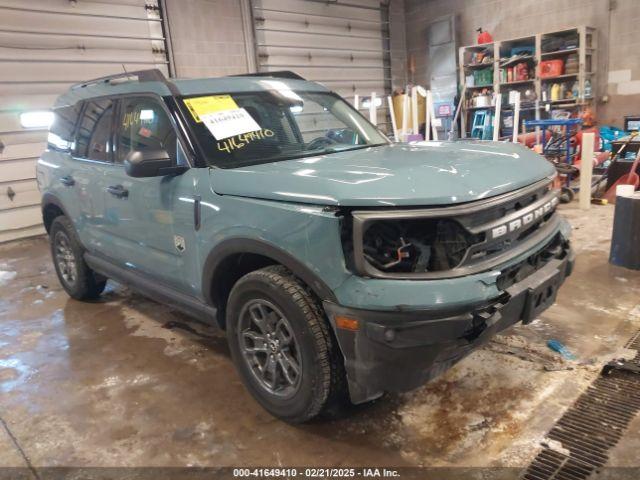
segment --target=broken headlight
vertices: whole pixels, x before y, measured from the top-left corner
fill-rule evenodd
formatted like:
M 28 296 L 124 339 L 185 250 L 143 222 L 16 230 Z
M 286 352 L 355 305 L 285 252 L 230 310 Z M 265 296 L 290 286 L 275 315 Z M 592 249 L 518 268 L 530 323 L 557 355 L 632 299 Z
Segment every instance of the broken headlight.
M 448 270 L 458 267 L 463 261 L 470 246 L 481 241 L 481 236 L 471 234 L 455 220 L 439 218 L 432 219 L 384 220 L 372 222 L 363 233 L 363 254 L 367 262 L 377 269 L 383 272 L 431 272 Z

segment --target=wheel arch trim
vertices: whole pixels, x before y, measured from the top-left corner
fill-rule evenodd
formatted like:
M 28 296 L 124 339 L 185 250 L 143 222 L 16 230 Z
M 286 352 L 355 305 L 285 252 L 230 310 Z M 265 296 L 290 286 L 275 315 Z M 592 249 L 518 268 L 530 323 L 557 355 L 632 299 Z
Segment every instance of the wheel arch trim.
M 337 301 L 331 288 L 315 273 L 291 254 L 268 242 L 244 237 L 232 237 L 224 240 L 215 246 L 208 254 L 204 265 L 202 277 L 202 294 L 208 304 L 215 305 L 213 294 L 212 283 L 216 277 L 220 273 L 219 269 L 223 262 L 233 255 L 242 254 L 252 254 L 264 256 L 285 267 L 298 277 L 322 300 Z
M 46 220 L 44 217 L 45 210 L 51 205 L 55 206 L 61 210 L 65 216 L 69 218 L 69 216 L 66 209 L 63 205 L 60 199 L 55 195 L 49 192 L 43 194 L 41 201 L 41 210 L 43 218 L 43 222 L 48 233 L 49 229 L 46 224 Z

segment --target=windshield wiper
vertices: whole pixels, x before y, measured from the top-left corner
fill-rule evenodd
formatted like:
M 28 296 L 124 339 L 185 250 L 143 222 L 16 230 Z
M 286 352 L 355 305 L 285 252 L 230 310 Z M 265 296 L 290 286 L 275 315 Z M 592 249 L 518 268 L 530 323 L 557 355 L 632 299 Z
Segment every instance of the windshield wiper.
M 293 160 L 302 158 L 322 155 L 342 152 L 371 147 L 377 147 L 387 145 L 389 143 L 378 143 L 380 144 L 360 145 L 349 147 L 342 149 L 331 147 L 323 150 L 315 151 L 304 151 L 293 154 L 261 159 L 258 161 L 253 161 L 243 162 L 242 165 L 236 165 L 231 168 L 235 168 L 238 166 L 260 164 L 270 163 L 289 160 Z
M 387 143 L 381 143 L 377 144 L 373 144 L 357 145 L 342 147 L 328 147 L 321 151 L 320 154 L 328 154 L 354 150 L 381 146 L 388 145 Z
M 302 151 L 294 154 L 284 155 L 270 158 L 262 159 L 261 163 L 266 163 L 282 161 L 308 157 L 321 155 L 325 152 L 321 151 Z

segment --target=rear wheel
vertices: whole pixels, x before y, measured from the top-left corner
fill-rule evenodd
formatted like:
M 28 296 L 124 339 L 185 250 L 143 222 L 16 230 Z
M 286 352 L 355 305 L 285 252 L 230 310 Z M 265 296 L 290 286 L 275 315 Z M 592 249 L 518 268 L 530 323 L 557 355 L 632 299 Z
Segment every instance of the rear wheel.
M 84 251 L 68 218 L 64 216 L 54 218 L 50 231 L 50 243 L 53 261 L 61 285 L 71 297 L 79 300 L 94 299 L 100 295 L 106 286 L 106 279 L 93 272 L 86 263 L 83 257 Z
M 282 266 L 271 266 L 247 274 L 238 281 L 231 292 L 227 306 L 227 336 L 233 359 L 245 385 L 261 405 L 273 415 L 290 422 L 304 422 L 319 414 L 331 399 L 342 394 L 339 390 L 345 385 L 342 358 L 317 300 L 296 277 Z

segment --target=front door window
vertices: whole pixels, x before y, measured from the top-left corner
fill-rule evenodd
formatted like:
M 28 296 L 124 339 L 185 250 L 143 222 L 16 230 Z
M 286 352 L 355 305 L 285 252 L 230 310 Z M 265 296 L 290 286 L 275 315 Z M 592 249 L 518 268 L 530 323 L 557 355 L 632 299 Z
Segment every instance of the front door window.
M 132 151 L 151 151 L 166 150 L 175 161 L 177 137 L 173 126 L 167 113 L 160 103 L 151 97 L 133 97 L 123 99 L 122 102 L 119 126 L 119 139 L 116 158 L 117 163 L 122 163 Z

